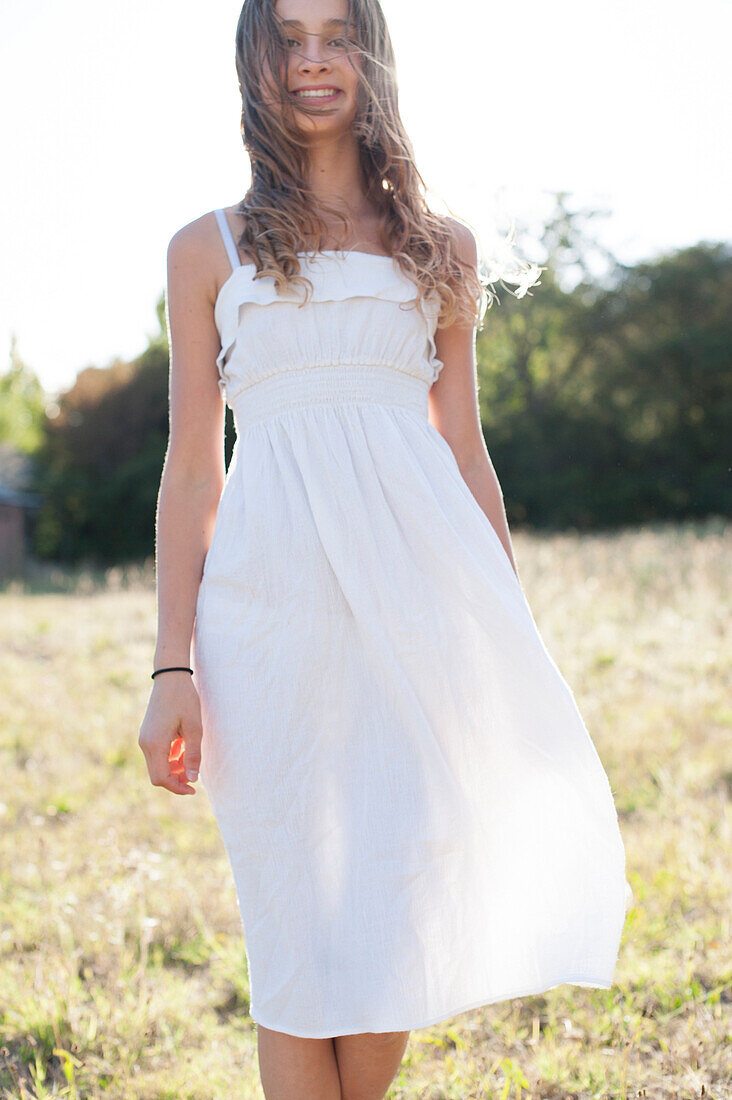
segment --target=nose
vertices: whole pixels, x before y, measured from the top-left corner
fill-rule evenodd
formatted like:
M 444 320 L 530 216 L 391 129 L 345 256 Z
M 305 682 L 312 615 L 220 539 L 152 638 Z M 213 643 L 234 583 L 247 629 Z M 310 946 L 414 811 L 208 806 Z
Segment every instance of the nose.
M 310 72 L 315 68 L 319 70 L 330 68 L 329 63 L 331 59 L 327 54 L 326 44 L 321 35 L 314 34 L 305 36 L 306 42 L 299 56 L 298 66 L 301 71 Z

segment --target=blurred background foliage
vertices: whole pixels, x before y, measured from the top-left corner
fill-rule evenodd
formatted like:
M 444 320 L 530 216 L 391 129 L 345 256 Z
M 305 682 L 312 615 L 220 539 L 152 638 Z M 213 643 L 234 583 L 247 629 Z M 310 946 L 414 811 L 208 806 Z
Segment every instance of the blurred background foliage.
M 539 285 L 521 299 L 499 284 L 477 340 L 479 401 L 486 444 L 502 486 L 511 528 L 598 530 L 651 521 L 727 515 L 732 511 L 730 444 L 732 417 L 732 244 L 703 242 L 630 266 L 620 264 L 593 240 L 589 225 L 596 212 L 571 213 L 559 192 L 554 213 L 540 235 L 544 268 Z M 42 496 L 30 547 L 38 557 L 63 562 L 103 564 L 141 561 L 153 555 L 155 510 L 167 442 L 169 359 L 163 295 L 157 303 L 159 329 L 137 360 L 83 369 L 69 390 L 51 400 L 12 344 L 9 369 L 0 376 L 0 439 L 33 456 L 31 489 Z M 232 414 L 227 409 L 226 460 L 228 465 L 235 438 Z M 535 249 L 517 236 L 517 245 L 524 256 Z M 595 268 L 599 254 L 605 267 L 600 275 Z

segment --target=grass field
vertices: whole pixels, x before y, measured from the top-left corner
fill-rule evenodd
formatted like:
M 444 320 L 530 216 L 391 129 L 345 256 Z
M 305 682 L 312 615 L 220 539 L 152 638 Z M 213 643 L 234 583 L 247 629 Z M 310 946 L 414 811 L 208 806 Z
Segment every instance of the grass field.
M 242 936 L 231 874 L 204 790 L 184 799 L 150 785 L 137 738 L 149 691 L 155 628 L 154 584 L 150 569 L 98 573 L 37 568 L 25 581 L 8 582 L 0 593 L 0 752 L 3 786 L 0 796 L 0 1098 L 107 1097 L 128 1100 L 241 1100 L 261 1097 Z M 392 1100 L 454 1098 L 731 1097 L 730 1004 L 732 997 L 729 797 L 732 786 L 729 600 L 732 524 L 713 521 L 593 536 L 513 534 L 521 580 L 546 643 L 573 689 L 616 796 L 635 904 L 627 916 L 614 987 L 607 991 L 562 986 L 545 994 L 489 1006 L 412 1034 L 401 1069 L 388 1095 Z

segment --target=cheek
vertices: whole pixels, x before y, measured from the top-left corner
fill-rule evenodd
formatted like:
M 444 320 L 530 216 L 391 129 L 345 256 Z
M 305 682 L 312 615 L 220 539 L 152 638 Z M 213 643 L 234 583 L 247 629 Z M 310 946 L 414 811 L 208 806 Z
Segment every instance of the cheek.
M 281 60 L 281 71 L 283 83 L 289 88 L 297 81 L 298 61 L 296 56 L 290 56 Z
M 349 93 L 352 98 L 356 98 L 360 84 L 359 74 L 361 70 L 360 58 L 352 62 L 345 63 L 339 76 L 339 81 L 342 88 Z

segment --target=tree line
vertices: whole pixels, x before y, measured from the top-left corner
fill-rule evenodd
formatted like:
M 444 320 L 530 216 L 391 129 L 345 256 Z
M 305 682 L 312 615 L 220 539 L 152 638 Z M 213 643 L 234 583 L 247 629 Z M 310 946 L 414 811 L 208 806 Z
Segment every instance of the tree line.
M 540 283 L 521 299 L 499 289 L 477 338 L 478 397 L 485 441 L 502 486 L 511 528 L 598 530 L 650 521 L 728 515 L 732 510 L 730 439 L 732 435 L 732 244 L 705 241 L 627 267 L 610 258 L 601 277 L 591 271 L 592 243 L 579 215 L 568 212 L 560 194 L 555 213 L 540 237 L 546 254 Z M 33 550 L 39 557 L 68 562 L 112 563 L 146 559 L 153 553 L 155 509 L 168 435 L 168 349 L 163 296 L 156 305 L 160 330 L 136 360 L 83 370 L 51 407 L 35 377 L 13 349 L 10 369 L 0 376 L 0 437 L 33 454 L 33 489 L 43 501 L 33 525 Z M 227 410 L 226 463 L 234 443 L 233 419 Z

